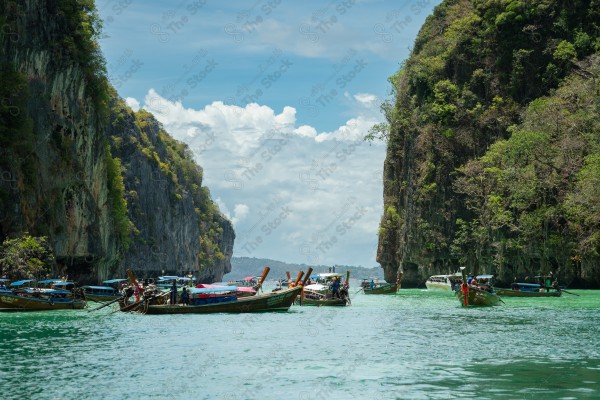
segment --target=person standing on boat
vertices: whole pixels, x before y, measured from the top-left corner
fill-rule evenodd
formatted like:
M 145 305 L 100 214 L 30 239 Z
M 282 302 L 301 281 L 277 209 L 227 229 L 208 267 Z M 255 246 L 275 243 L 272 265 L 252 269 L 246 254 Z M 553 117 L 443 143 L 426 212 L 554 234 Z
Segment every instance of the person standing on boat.
M 134 288 L 134 292 L 135 298 L 136 303 L 140 302 L 141 294 L 142 289 L 141 289 L 139 281 L 135 286 Z
M 369 285 L 371 290 L 375 288 L 375 284 L 373 279 L 372 278 Z
M 182 291 L 181 299 L 182 305 L 186 306 L 189 305 L 189 292 L 188 292 L 186 287 L 184 287 Z
M 552 272 L 550 272 L 550 275 L 546 277 L 545 278 L 545 285 L 546 292 L 549 292 L 552 285 Z
M 332 298 L 336 298 L 335 297 L 339 298 L 339 292 L 340 284 L 337 278 L 334 278 L 332 284 L 331 283 L 332 294 Z
M 170 290 L 170 303 L 173 305 L 177 304 L 177 287 L 176 280 L 173 280 L 173 282 L 172 286 Z

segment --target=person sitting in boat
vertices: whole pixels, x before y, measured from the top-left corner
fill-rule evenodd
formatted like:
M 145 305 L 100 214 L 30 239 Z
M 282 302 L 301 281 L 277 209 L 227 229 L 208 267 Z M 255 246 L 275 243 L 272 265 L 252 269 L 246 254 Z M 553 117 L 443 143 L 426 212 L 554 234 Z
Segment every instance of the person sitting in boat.
M 479 286 L 478 284 L 479 289 L 489 292 L 492 292 L 492 286 L 490 283 L 489 279 L 481 279 L 479 282 Z
M 476 277 L 477 276 L 473 276 L 471 280 L 470 285 L 473 287 L 478 287 L 479 282 L 478 281 Z
M 340 283 L 339 282 L 335 277 L 331 285 L 332 294 L 332 298 L 338 297 L 339 299 L 340 295 L 339 291 L 340 287 Z
M 186 306 L 189 305 L 189 292 L 188 292 L 186 287 L 184 287 L 182 291 L 181 297 L 181 301 L 182 305 Z

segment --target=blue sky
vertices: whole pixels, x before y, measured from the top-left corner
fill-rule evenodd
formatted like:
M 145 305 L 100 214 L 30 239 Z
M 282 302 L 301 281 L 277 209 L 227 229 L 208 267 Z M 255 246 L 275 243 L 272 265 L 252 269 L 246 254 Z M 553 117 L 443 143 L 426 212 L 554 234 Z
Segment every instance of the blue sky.
M 152 112 L 172 135 L 188 144 L 204 171 L 204 180 L 222 211 L 232 219 L 237 235 L 234 256 L 266 257 L 291 262 L 376 266 L 377 229 L 382 210 L 382 171 L 386 148 L 383 143 L 369 145 L 361 140 L 371 126 L 382 120 L 378 105 L 389 96 L 390 88 L 387 77 L 395 73 L 408 54 L 420 27 L 438 1 L 305 1 L 277 0 L 233 1 L 190 0 L 176 1 L 98 0 L 97 6 L 105 27 L 101 44 L 106 60 L 109 77 L 123 98 L 135 109 L 142 107 Z

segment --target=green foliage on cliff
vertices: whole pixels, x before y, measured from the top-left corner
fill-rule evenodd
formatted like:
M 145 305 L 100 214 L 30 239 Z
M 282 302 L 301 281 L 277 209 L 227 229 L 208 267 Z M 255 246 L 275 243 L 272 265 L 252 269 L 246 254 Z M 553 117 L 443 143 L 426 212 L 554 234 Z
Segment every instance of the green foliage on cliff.
M 105 157 L 107 168 L 107 181 L 109 205 L 116 231 L 121 241 L 123 248 L 127 250 L 130 244 L 130 233 L 133 227 L 127 213 L 127 203 L 125 199 L 125 188 L 122 175 L 122 167 L 120 158 L 112 158 L 108 144 L 105 149 Z
M 421 29 L 410 57 L 391 80 L 396 98 L 395 108 L 383 107 L 388 125 L 375 127 L 369 136 L 388 140 L 388 153 L 385 165 L 385 210 L 393 206 L 404 219 L 398 226 L 398 235 L 389 236 L 389 217 L 383 218 L 378 258 L 388 264 L 445 265 L 469 264 L 474 267 L 509 274 L 518 271 L 558 269 L 573 277 L 578 274 L 579 262 L 597 263 L 600 250 L 597 189 L 600 127 L 598 123 L 598 53 L 600 49 L 600 4 L 596 1 L 576 1 L 567 7 L 561 2 L 550 0 L 447 0 L 437 7 Z
M 98 40 L 102 30 L 102 22 L 96 9 L 94 0 L 62 0 L 56 3 L 59 9 L 57 14 L 61 22 L 65 24 L 65 35 L 53 42 L 53 52 L 60 54 L 59 61 L 77 62 L 84 72 L 88 85 L 87 94 L 94 99 L 95 104 L 102 117 L 106 118 L 108 114 L 109 92 L 105 63 Z
M 197 219 L 200 234 L 197 243 L 199 251 L 197 255 L 199 265 L 207 267 L 225 259 L 221 246 L 223 230 L 220 225 L 222 217 L 218 208 L 212 201 L 208 187 L 202 186 L 203 170 L 194 160 L 192 153 L 187 145 L 172 138 L 162 127 L 152 114 L 143 109 L 134 113 L 114 92 L 111 107 L 111 147 L 114 155 L 126 157 L 126 162 L 131 163 L 138 157 L 143 157 L 153 166 L 153 182 L 162 190 L 166 190 L 169 195 L 170 205 L 173 209 L 179 206 L 184 199 L 191 202 Z M 130 220 L 143 217 L 138 196 L 135 190 L 135 178 L 129 183 L 128 202 Z M 152 238 L 137 237 L 133 239 L 150 243 Z
M 24 233 L 21 237 L 10 239 L 5 239 L 2 245 L 2 250 L 0 258 L 0 276 L 5 275 L 9 276 L 13 280 L 18 280 L 32 277 L 36 278 L 42 277 L 51 272 L 55 262 L 54 255 L 46 237 L 32 237 L 28 233 Z

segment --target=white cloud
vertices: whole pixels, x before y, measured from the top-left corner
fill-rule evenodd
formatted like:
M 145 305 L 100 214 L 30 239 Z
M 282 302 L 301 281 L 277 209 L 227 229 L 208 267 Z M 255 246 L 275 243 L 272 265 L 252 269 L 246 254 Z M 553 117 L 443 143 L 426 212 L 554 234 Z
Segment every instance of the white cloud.
M 378 99 L 376 95 L 367 93 L 358 93 L 353 96 L 355 100 L 356 100 L 363 105 L 367 107 L 371 107 L 377 104 Z
M 235 226 L 241 221 L 245 219 L 249 213 L 250 209 L 246 204 L 235 204 L 234 209 L 233 216 L 230 212 L 225 202 L 224 202 L 220 197 L 213 201 L 218 205 L 220 210 L 232 223 Z
M 316 137 L 317 133 L 316 129 L 314 127 L 307 125 L 302 125 L 294 130 L 294 134 L 295 133 L 300 136 L 313 138 Z
M 349 120 L 342 126 L 331 132 L 324 132 L 317 135 L 315 139 L 317 142 L 321 142 L 329 140 L 354 141 L 361 141 L 368 132 L 368 130 L 376 123 L 380 121 L 371 117 L 358 116 L 360 117 L 353 118 Z
M 151 89 L 146 96 L 144 108 L 153 113 L 156 117 L 174 137 L 187 143 L 204 171 L 205 184 L 211 189 L 221 210 L 235 225 L 237 237 L 233 255 L 265 257 L 311 263 L 354 263 L 353 257 L 363 258 L 372 252 L 382 207 L 381 194 L 382 190 L 381 171 L 385 150 L 383 144 L 369 146 L 362 139 L 374 123 L 380 122 L 381 116 L 370 107 L 376 100 L 375 96 L 364 93 L 348 96 L 357 116 L 349 119 L 345 124 L 330 132 L 320 132 L 311 125 L 296 125 L 296 109 L 288 106 L 278 113 L 269 107 L 253 103 L 241 107 L 216 101 L 200 109 L 186 108 L 181 103 L 168 101 Z M 335 245 L 322 244 L 331 240 Z M 234 203 L 233 212 L 227 207 Z
M 234 215 L 233 219 L 235 220 L 235 223 L 232 219 L 232 221 L 234 225 L 241 220 L 245 219 L 248 214 L 250 209 L 249 208 L 246 204 L 236 204 L 234 208 Z
M 127 97 L 126 99 L 125 97 L 125 102 L 133 111 L 137 112 L 140 108 L 140 104 L 138 100 L 132 97 Z

